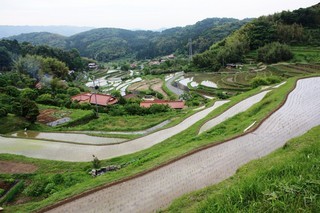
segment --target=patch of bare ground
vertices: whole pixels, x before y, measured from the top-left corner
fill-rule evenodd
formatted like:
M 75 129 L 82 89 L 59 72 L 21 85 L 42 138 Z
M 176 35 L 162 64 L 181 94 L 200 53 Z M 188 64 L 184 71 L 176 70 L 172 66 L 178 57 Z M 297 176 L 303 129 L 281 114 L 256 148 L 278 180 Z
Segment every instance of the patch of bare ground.
M 58 111 L 59 110 L 53 109 L 44 109 L 46 110 L 41 110 L 40 113 L 37 118 L 37 122 L 45 124 L 57 120 L 57 118 L 53 116 L 54 113 Z
M 38 167 L 32 164 L 21 163 L 5 161 L 0 161 L 0 173 L 9 174 L 24 174 L 31 173 L 35 172 L 38 168 Z
M 163 81 L 159 82 L 151 86 L 151 89 L 160 93 L 164 96 L 164 99 L 167 99 L 168 97 L 168 95 L 163 91 L 162 86 L 163 82 L 161 82 Z

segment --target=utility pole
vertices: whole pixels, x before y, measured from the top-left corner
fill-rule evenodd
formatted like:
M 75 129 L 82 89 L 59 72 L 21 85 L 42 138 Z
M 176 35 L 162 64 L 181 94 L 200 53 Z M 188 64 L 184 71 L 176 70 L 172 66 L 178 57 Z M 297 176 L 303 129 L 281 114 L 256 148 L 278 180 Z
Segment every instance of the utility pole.
M 97 90 L 99 87 L 100 86 L 96 86 L 95 83 L 95 77 L 93 74 L 93 83 L 94 91 L 95 99 L 96 111 L 96 115 L 97 119 L 99 116 L 98 112 L 97 97 Z
M 193 56 L 192 53 L 193 55 L 192 51 L 193 53 L 192 46 L 192 40 L 190 37 L 188 41 L 189 45 L 189 60 L 192 61 L 192 58 Z

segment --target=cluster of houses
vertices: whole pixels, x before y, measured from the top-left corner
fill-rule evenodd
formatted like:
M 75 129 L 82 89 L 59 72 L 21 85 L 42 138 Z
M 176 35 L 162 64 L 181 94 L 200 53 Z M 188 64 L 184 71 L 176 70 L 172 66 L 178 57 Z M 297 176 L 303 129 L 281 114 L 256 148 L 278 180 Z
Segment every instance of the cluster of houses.
M 83 94 L 79 94 L 72 97 L 72 101 L 76 101 L 80 103 L 89 103 L 93 105 L 104 106 L 117 104 L 119 100 L 115 97 L 111 95 L 104 94 L 86 93 L 81 93 Z M 140 107 L 150 108 L 153 104 L 169 105 L 168 106 L 174 109 L 182 109 L 186 106 L 185 105 L 184 101 L 180 100 L 176 101 L 166 100 L 156 100 L 149 99 L 145 100 L 140 103 Z M 129 95 L 127 96 L 128 97 L 124 96 L 126 98 L 130 98 L 134 97 Z
M 171 55 L 165 56 L 165 57 L 158 60 L 154 60 L 149 62 L 150 67 L 151 66 L 155 65 L 159 65 L 167 61 L 167 60 L 171 60 L 176 58 L 175 57 L 172 53 Z

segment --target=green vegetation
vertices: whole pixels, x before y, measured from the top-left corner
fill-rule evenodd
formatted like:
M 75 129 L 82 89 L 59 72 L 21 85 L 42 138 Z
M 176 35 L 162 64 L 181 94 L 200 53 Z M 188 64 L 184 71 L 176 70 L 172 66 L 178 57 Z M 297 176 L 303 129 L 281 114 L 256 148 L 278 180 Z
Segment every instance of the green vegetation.
M 212 130 L 197 136 L 198 130 L 202 124 L 211 118 L 223 112 L 231 106 L 243 99 L 260 91 L 259 88 L 232 98 L 230 102 L 220 107 L 209 115 L 208 117 L 200 121 L 193 126 L 167 140 L 148 149 L 136 153 L 107 160 L 102 160 L 100 165 L 124 165 L 120 170 L 92 179 L 88 177 L 90 175 L 83 175 L 90 167 L 90 163 L 68 163 L 52 161 L 47 161 L 31 159 L 9 155 L 0 155 L 0 160 L 19 159 L 25 162 L 31 162 L 38 166 L 45 164 L 46 171 L 50 171 L 50 173 L 40 179 L 41 170 L 37 171 L 32 177 L 32 183 L 36 180 L 38 184 L 46 183 L 44 187 L 48 184 L 47 180 L 51 178 L 51 174 L 59 173 L 66 177 L 68 173 L 74 174 L 74 176 L 79 178 L 76 185 L 72 185 L 63 189 L 58 190 L 47 198 L 25 204 L 13 206 L 8 206 L 8 210 L 26 212 L 35 210 L 62 199 L 79 193 L 97 186 L 115 181 L 138 173 L 152 168 L 200 147 L 223 140 L 225 140 L 243 132 L 244 127 L 248 126 L 254 121 L 261 121 L 271 110 L 275 108 L 284 100 L 285 96 L 292 88 L 295 83 L 295 79 L 290 79 L 286 84 L 267 95 L 263 101 L 255 105 L 246 112 L 239 114 L 217 126 Z M 65 175 L 62 171 L 66 171 L 67 167 L 69 172 Z M 45 198 L 41 194 L 40 197 Z
M 317 198 L 320 192 L 319 181 L 319 170 L 318 163 L 320 159 L 320 145 L 319 147 L 320 134 L 319 136 L 320 126 L 317 126 L 304 135 L 287 142 L 284 147 L 261 159 L 253 161 L 240 168 L 235 175 L 217 185 L 211 186 L 184 196 L 176 200 L 165 212 L 263 212 L 295 212 L 299 211 L 312 212 L 320 212 L 320 204 Z
M 31 124 L 24 119 L 11 114 L 8 114 L 8 116 L 1 118 L 0 127 L 0 134 L 5 134 L 11 132 L 12 132 L 23 129 L 29 126 Z
M 6 193 L 4 197 L 0 199 L 0 205 L 13 201 L 16 195 L 21 192 L 24 186 L 24 182 L 22 181 L 20 181 L 13 186 L 15 187 L 13 187 L 9 190 L 10 191 Z M 0 194 L 1 196 L 1 192 Z
M 257 52 L 258 52 L 258 60 L 262 62 L 269 63 L 275 63 L 283 61 L 287 61 L 293 58 L 293 55 L 289 47 L 289 46 L 281 44 L 278 42 L 275 42 L 267 44 L 264 46 L 259 48 Z
M 77 48 L 83 56 L 89 57 L 101 61 L 108 61 L 123 58 L 136 58 L 141 59 L 167 55 L 174 53 L 183 54 L 187 54 L 188 50 L 187 46 L 189 37 L 192 39 L 193 48 L 195 52 L 202 52 L 209 48 L 214 43 L 224 38 L 231 33 L 236 30 L 249 21 L 248 19 L 240 21 L 240 20 L 228 18 L 209 18 L 192 25 L 184 27 L 178 27 L 165 30 L 161 32 L 143 31 L 133 31 L 121 29 L 107 28 L 95 29 L 74 35 L 66 38 L 55 34 L 45 33 L 39 33 L 25 34 L 9 38 L 15 39 L 21 42 L 30 42 L 34 44 L 48 44 L 57 47 L 63 47 L 67 49 Z
M 82 125 L 76 125 L 78 126 L 64 128 L 64 127 L 58 128 L 63 131 L 70 130 L 77 130 L 81 131 L 84 130 L 107 131 L 134 131 L 147 129 L 158 124 L 175 116 L 177 116 L 176 112 L 172 111 L 171 113 L 161 113 L 153 115 L 135 116 L 111 116 L 107 114 L 99 114 L 99 118 L 90 121 Z
M 301 9 L 290 12 L 285 11 L 283 12 L 268 16 L 262 16 L 245 25 L 225 39 L 215 44 L 207 51 L 201 54 L 194 56 L 193 61 L 194 65 L 201 68 L 217 71 L 223 66 L 228 63 L 234 63 L 245 62 L 245 54 L 274 42 L 285 43 L 289 45 L 300 46 L 317 46 L 320 42 L 319 33 L 320 21 L 319 15 L 320 7 L 318 3 L 317 5 L 305 9 Z M 256 59 L 270 63 L 282 60 L 287 60 L 291 59 L 290 52 L 287 47 L 273 44 L 271 52 L 270 52 L 265 49 L 260 49 L 261 55 Z M 276 49 L 280 50 L 285 53 L 286 57 L 277 57 L 280 53 L 274 54 L 278 52 Z M 268 54 L 267 58 L 261 56 L 262 52 Z M 277 46 L 279 48 L 273 48 Z

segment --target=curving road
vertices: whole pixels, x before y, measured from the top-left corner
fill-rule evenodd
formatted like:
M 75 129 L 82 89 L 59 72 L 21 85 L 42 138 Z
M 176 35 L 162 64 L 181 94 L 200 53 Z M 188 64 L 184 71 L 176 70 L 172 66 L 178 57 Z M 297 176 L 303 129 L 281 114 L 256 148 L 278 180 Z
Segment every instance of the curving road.
M 315 78 L 299 80 L 296 89 L 290 94 L 286 103 L 276 112 L 271 116 L 255 131 L 246 135 L 219 145 L 199 152 L 163 167 L 157 170 L 123 183 L 115 185 L 58 207 L 49 212 L 151 212 L 167 206 L 174 199 L 184 194 L 219 182 L 234 174 L 237 168 L 250 161 L 264 156 L 282 146 L 290 139 L 303 134 L 311 128 L 320 124 L 320 77 Z
M 180 73 L 177 73 L 171 78 L 167 81 L 166 80 L 166 85 L 169 90 L 174 93 L 178 96 L 179 96 L 185 93 L 185 91 L 179 88 L 173 86 L 172 84 L 174 81 L 176 79 L 184 75 L 184 73 L 182 72 L 178 72 Z
M 191 126 L 201 119 L 206 117 L 211 111 L 229 101 L 217 101 L 213 106 L 196 113 L 175 126 L 167 129 L 161 130 L 137 139 L 135 139 L 125 143 L 102 146 L 97 146 L 73 144 L 67 143 L 53 142 L 42 140 L 37 140 L 14 138 L 10 138 L 0 137 L 0 153 L 4 153 L 17 154 L 35 158 L 39 158 L 52 160 L 75 161 L 88 161 L 92 160 L 92 155 L 98 156 L 101 159 L 106 159 L 133 153 L 148 148 L 165 140 L 177 134 Z

